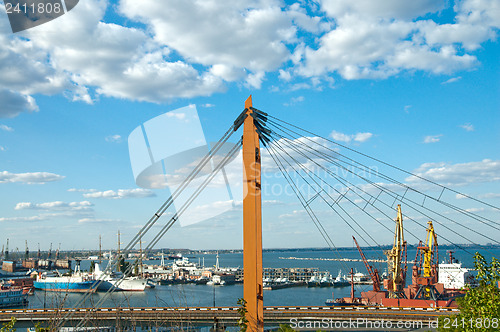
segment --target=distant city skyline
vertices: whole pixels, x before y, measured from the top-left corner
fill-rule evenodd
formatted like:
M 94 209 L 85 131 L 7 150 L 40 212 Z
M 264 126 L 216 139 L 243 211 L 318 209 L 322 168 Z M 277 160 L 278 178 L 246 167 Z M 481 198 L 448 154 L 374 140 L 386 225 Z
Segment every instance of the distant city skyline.
M 60 245 L 64 251 L 96 248 L 101 234 L 103 247 L 114 248 L 119 229 L 125 246 L 170 195 L 167 189 L 144 189 L 136 185 L 129 154 L 128 137 L 136 127 L 155 117 L 188 105 L 196 105 L 207 142 L 216 142 L 243 110 L 245 99 L 252 94 L 254 107 L 336 142 L 500 207 L 500 45 L 499 41 L 500 15 L 498 0 L 420 1 L 411 3 L 360 1 L 324 1 L 215 2 L 175 1 L 83 0 L 67 14 L 37 27 L 13 35 L 3 2 L 0 7 L 0 150 L 0 244 L 23 251 L 27 239 L 31 251 Z M 271 190 L 286 187 L 271 159 L 267 158 L 263 210 L 263 238 L 264 248 L 327 247 L 325 241 L 294 196 Z M 230 212 L 190 226 L 174 225 L 156 246 L 199 249 L 237 249 L 242 247 L 241 206 L 236 198 Z M 336 246 L 352 248 L 351 230 L 332 212 L 322 208 L 317 212 Z M 446 197 L 471 213 L 482 213 L 488 219 L 500 224 L 499 210 L 470 203 L 458 194 Z M 363 229 L 380 244 L 392 243 L 392 234 L 365 216 L 355 215 Z M 499 238 L 487 224 L 463 220 L 464 225 L 493 238 Z M 457 243 L 465 242 L 446 228 L 436 225 L 438 234 Z M 412 186 L 423 186 L 416 179 L 393 172 L 389 175 Z M 408 221 L 408 231 L 425 240 L 425 230 Z M 240 186 L 239 169 L 228 170 L 230 184 Z M 463 234 L 472 241 L 483 244 L 492 242 L 472 232 Z M 425 224 L 426 218 L 402 207 Z M 453 224 L 445 220 L 443 224 L 455 231 Z M 382 220 L 392 230 L 391 220 Z M 380 167 L 374 161 L 366 166 Z M 169 218 L 160 219 L 162 226 Z M 241 129 L 233 137 L 241 137 Z M 179 144 L 173 140 L 164 144 Z

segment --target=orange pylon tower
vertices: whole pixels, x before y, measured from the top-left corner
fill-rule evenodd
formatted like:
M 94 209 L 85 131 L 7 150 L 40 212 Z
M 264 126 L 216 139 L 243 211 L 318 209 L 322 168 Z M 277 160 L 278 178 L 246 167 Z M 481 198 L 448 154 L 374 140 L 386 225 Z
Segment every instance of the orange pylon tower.
M 252 115 L 252 99 L 251 96 L 245 101 L 245 107 L 247 116 L 244 121 L 243 144 L 242 148 L 243 158 L 243 233 L 244 265 L 244 298 L 247 304 L 248 331 L 257 331 L 263 331 L 263 280 L 262 257 L 262 225 L 261 192 L 261 161 L 259 137 Z

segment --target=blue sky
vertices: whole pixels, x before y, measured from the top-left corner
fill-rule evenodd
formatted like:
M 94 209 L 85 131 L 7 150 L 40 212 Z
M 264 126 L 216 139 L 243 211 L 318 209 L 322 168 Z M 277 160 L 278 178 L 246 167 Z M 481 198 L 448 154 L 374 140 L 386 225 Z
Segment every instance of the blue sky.
M 499 206 L 500 141 L 500 46 L 498 40 L 500 21 L 500 2 L 492 0 L 434 1 L 356 1 L 232 1 L 230 5 L 215 1 L 196 2 L 83 0 L 69 13 L 47 24 L 13 35 L 3 5 L 0 10 L 0 234 L 1 244 L 9 237 L 12 247 L 23 248 L 26 239 L 34 251 L 37 242 L 46 250 L 51 242 L 67 249 L 95 248 L 101 233 L 106 248 L 114 247 L 118 228 L 127 242 L 169 196 L 167 190 L 137 188 L 130 165 L 127 137 L 137 126 L 163 113 L 192 104 L 196 105 L 207 141 L 217 141 L 241 111 L 246 98 L 252 93 L 255 107 L 335 141 Z M 264 246 L 269 247 L 302 247 L 327 245 L 294 198 L 268 196 L 264 197 Z M 241 248 L 241 212 L 238 208 L 219 217 L 189 227 L 174 226 L 160 243 L 161 247 L 204 248 Z M 344 225 L 326 212 L 324 222 L 337 246 L 352 245 Z M 361 216 L 359 222 L 381 243 L 391 243 L 392 236 Z M 499 222 L 499 213 L 480 207 L 487 217 Z M 479 209 L 452 196 L 453 203 Z M 446 233 L 454 242 L 465 242 Z M 472 224 L 483 233 L 489 229 Z M 490 241 L 472 237 L 479 244 Z M 406 178 L 393 173 L 400 181 Z

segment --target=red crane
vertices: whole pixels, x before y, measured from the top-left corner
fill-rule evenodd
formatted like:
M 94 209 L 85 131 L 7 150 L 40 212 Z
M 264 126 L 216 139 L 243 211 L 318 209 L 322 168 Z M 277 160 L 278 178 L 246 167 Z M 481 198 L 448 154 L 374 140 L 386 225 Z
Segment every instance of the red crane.
M 367 260 L 363 252 L 354 236 L 353 235 L 353 239 L 355 243 L 363 261 L 369 274 L 373 282 L 373 289 L 376 293 L 380 291 L 380 279 L 379 274 L 377 269 L 374 269 L 369 265 Z

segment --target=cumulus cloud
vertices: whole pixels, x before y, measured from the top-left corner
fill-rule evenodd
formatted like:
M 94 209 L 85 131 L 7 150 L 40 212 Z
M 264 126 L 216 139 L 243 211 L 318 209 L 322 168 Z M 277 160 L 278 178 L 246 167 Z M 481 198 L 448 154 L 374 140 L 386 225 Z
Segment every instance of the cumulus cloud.
M 305 48 L 304 61 L 299 67 L 298 72 L 304 76 L 324 75 L 333 72 L 337 72 L 346 79 L 383 78 L 395 75 L 404 70 L 410 71 L 417 70 L 439 74 L 450 74 L 477 65 L 477 57 L 470 52 L 478 48 L 480 44 L 488 40 L 495 40 L 499 24 L 498 3 L 493 0 L 465 0 L 460 2 L 453 8 L 456 14 L 455 22 L 447 24 L 439 24 L 430 19 L 423 18 L 428 14 L 437 13 L 449 5 L 443 0 L 422 0 L 409 3 L 393 0 L 383 2 L 366 0 L 359 1 L 337 0 L 322 0 L 321 7 L 336 23 L 335 27 L 319 38 L 318 47 L 309 46 Z
M 102 191 L 98 191 L 86 193 L 82 194 L 86 198 L 97 198 L 116 199 L 137 198 L 152 197 L 156 196 L 154 192 L 147 189 L 138 188 L 134 189 L 120 189 L 116 191 L 112 190 Z
M 438 135 L 433 135 L 425 136 L 423 142 L 424 143 L 428 144 L 429 143 L 435 143 L 439 142 L 441 137 L 444 135 L 440 134 Z
M 11 90 L 2 89 L 0 84 L 0 105 L 3 105 L 0 108 L 0 118 L 12 118 L 17 116 L 23 112 L 31 112 L 38 111 L 38 107 L 35 101 L 32 97 L 28 95 L 24 95 Z M 0 129 L 7 130 L 2 128 Z
M 345 143 L 349 143 L 353 141 L 355 142 L 362 143 L 368 141 L 372 136 L 373 138 L 373 134 L 369 132 L 362 132 L 350 135 L 339 132 L 338 132 L 334 130 L 330 133 L 330 137 L 337 141 L 343 142 Z
M 396 1 L 344 0 L 303 1 L 290 4 L 277 0 L 263 1 L 259 0 L 222 2 L 211 0 L 201 2 L 193 0 L 181 1 L 123 0 L 113 7 L 107 0 L 90 0 L 80 3 L 65 16 L 19 34 L 11 34 L 4 8 L 0 7 L 0 42 L 3 47 L 0 51 L 0 117 L 14 117 L 23 112 L 37 111 L 38 107 L 33 96 L 63 94 L 71 100 L 92 103 L 101 96 L 158 103 L 180 98 L 207 96 L 223 91 L 233 82 L 257 89 L 265 82 L 267 73 L 276 72 L 282 83 L 290 85 L 291 89 L 331 86 L 332 76 L 338 74 L 345 79 L 386 78 L 404 71 L 412 72 L 416 70 L 437 74 L 452 74 L 479 65 L 475 52 L 487 41 L 496 39 L 500 25 L 499 3 L 495 0 L 462 0 L 453 5 L 443 0 Z M 428 17 L 446 9 L 452 16 L 448 23 L 438 23 Z M 107 11 L 122 18 L 132 24 L 106 23 Z M 458 75 L 444 83 L 459 80 Z
M 469 184 L 474 184 L 498 181 L 500 180 L 500 161 L 485 159 L 484 160 L 475 162 L 452 164 L 444 163 L 428 163 L 422 164 L 419 168 L 412 172 L 416 175 L 443 185 L 456 186 L 461 186 Z M 420 183 L 423 181 L 413 176 L 409 176 L 406 181 L 411 184 Z
M 28 184 L 44 184 L 48 182 L 60 181 L 66 177 L 64 176 L 52 173 L 44 172 L 20 173 L 11 173 L 7 171 L 2 171 L 0 174 L 0 183 L 11 183 L 18 182 Z
M 228 2 L 212 1 L 205 1 L 202 5 L 198 2 L 190 0 L 181 2 L 171 0 L 159 3 L 153 0 L 145 0 L 140 3 L 130 0 L 122 0 L 120 4 L 120 10 L 128 17 L 150 25 L 154 32 L 155 40 L 176 50 L 185 58 L 201 64 L 209 66 L 221 64 L 237 68 L 245 68 L 255 73 L 277 69 L 290 53 L 284 43 L 295 38 L 296 28 L 291 24 L 291 20 L 282 8 L 280 1 L 244 1 L 240 0 Z

